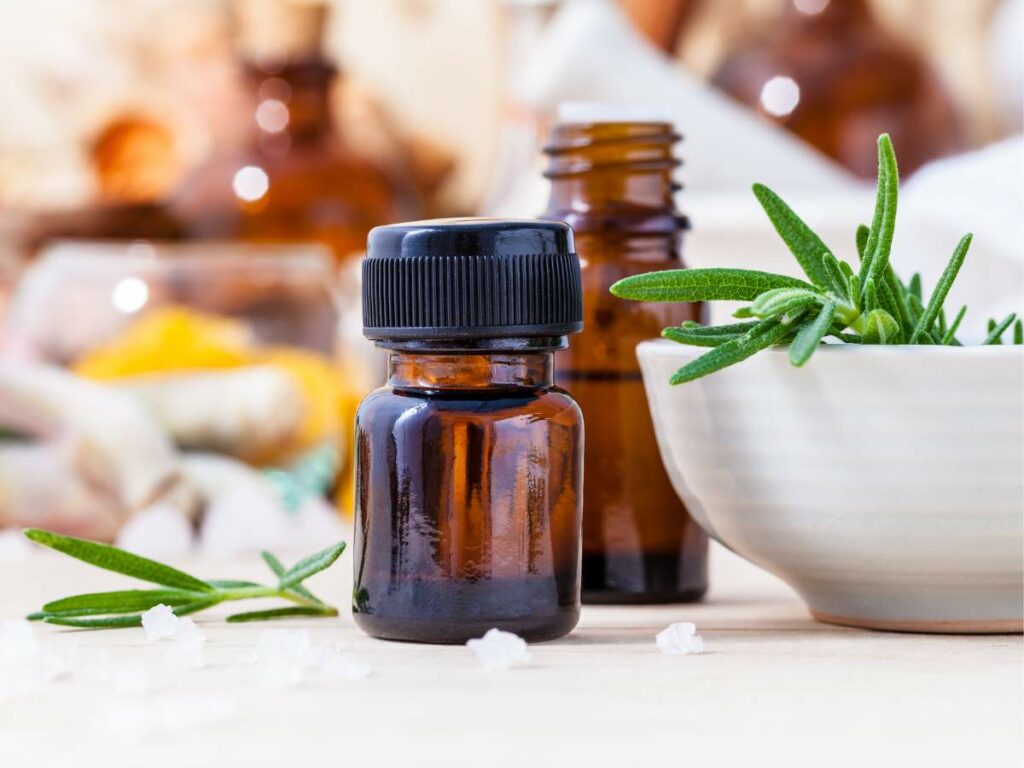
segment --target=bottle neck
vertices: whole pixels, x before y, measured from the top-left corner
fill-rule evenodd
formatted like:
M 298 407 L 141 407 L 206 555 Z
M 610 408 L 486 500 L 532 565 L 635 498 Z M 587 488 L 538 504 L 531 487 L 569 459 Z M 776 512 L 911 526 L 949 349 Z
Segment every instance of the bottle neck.
M 618 123 L 560 124 L 553 129 L 550 142 L 544 151 L 550 160 L 545 175 L 551 181 L 551 195 L 546 217 L 564 221 L 580 232 L 607 230 L 674 233 L 687 227 L 686 218 L 675 208 L 674 195 L 680 188 L 672 176 L 680 162 L 673 154 L 674 144 L 681 138 L 668 123 Z
M 395 388 L 435 390 L 471 390 L 495 388 L 522 388 L 535 389 L 553 386 L 553 355 L 551 351 L 521 353 L 463 354 L 391 351 L 389 355 L 389 371 L 388 384 Z
M 276 150 L 286 151 L 296 145 L 311 144 L 326 140 L 334 135 L 335 127 L 331 104 L 332 86 L 338 74 L 335 66 L 317 55 L 304 61 L 290 61 L 282 65 L 272 66 L 246 64 L 244 70 L 246 81 L 252 95 L 254 135 L 254 141 L 261 148 L 272 152 Z

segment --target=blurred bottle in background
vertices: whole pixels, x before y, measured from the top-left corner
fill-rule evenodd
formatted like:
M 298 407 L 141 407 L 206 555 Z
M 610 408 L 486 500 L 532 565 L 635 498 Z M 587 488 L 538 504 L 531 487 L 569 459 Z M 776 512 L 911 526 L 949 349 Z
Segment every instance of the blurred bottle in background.
M 252 130 L 242 146 L 217 153 L 184 183 L 172 204 L 188 238 L 227 238 L 258 241 L 314 240 L 330 246 L 339 262 L 362 253 L 369 228 L 415 213 L 417 206 L 411 183 L 392 168 L 386 168 L 353 150 L 337 133 L 330 100 L 339 70 L 320 50 L 328 6 L 320 3 L 301 3 L 288 0 L 242 0 L 234 4 L 237 52 L 253 110 Z
M 668 122 L 651 122 L 614 106 L 607 115 L 599 104 L 563 109 L 563 121 L 554 128 L 547 148 L 551 198 L 543 218 L 561 220 L 572 226 L 582 269 L 584 300 L 584 329 L 556 359 L 556 382 L 570 392 L 582 408 L 585 422 L 582 586 L 585 603 L 638 603 L 681 602 L 699 599 L 707 589 L 707 539 L 675 494 L 661 461 L 635 351 L 636 343 L 659 335 L 662 328 L 700 318 L 700 305 L 634 303 L 614 298 L 608 290 L 616 280 L 650 270 L 681 268 L 680 237 L 688 222 L 674 206 L 673 195 L 679 188 L 672 176 L 680 162 L 672 153 L 679 136 Z
M 397 168 L 388 168 L 356 150 L 337 133 L 332 111 L 332 92 L 339 75 L 337 67 L 324 55 L 321 45 L 326 20 L 327 4 L 286 0 L 240 0 L 233 5 L 237 36 L 237 52 L 254 111 L 250 134 L 242 147 L 217 153 L 186 181 L 171 205 L 187 239 L 222 238 L 262 242 L 315 241 L 329 246 L 338 264 L 339 351 L 340 374 L 346 391 L 346 424 L 363 395 L 383 381 L 383 365 L 371 344 L 362 337 L 359 301 L 359 268 L 369 230 L 376 225 L 416 218 L 420 208 L 412 180 Z M 349 483 L 343 482 L 343 495 L 350 493 Z M 346 468 L 342 478 L 351 478 L 351 468 Z M 347 442 L 351 429 L 342 430 Z
M 899 153 L 902 172 L 909 174 L 929 160 L 956 152 L 964 147 L 963 131 L 952 101 L 935 73 L 917 53 L 888 34 L 871 15 L 866 0 L 787 0 L 786 11 L 778 24 L 753 41 L 733 52 L 713 75 L 713 83 L 772 122 L 782 125 L 862 177 L 873 178 L 876 171 L 875 139 L 880 132 L 889 132 Z

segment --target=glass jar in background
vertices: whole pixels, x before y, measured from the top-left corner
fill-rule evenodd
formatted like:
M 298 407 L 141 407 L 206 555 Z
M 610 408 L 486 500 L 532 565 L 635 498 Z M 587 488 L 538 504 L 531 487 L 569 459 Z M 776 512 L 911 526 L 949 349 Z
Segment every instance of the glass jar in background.
M 334 468 L 323 483 L 331 485 L 348 450 L 347 401 L 335 359 L 337 316 L 332 292 L 333 258 L 323 245 L 249 245 L 234 243 L 182 243 L 59 241 L 48 246 L 25 272 L 12 299 L 7 331 L 29 355 L 67 368 L 79 375 L 133 391 L 147 404 L 179 448 L 225 454 L 261 466 L 285 466 L 313 453 L 329 453 Z
M 713 83 L 772 122 L 785 127 L 863 178 L 874 179 L 877 168 L 875 141 L 879 133 L 889 132 L 899 154 L 901 174 L 909 174 L 930 160 L 954 153 L 964 147 L 964 132 L 952 100 L 937 75 L 920 55 L 885 31 L 872 14 L 866 0 L 788 0 L 782 20 L 730 54 L 712 77 Z
M 582 270 L 584 298 L 584 331 L 556 356 L 556 382 L 576 398 L 586 419 L 582 581 L 584 602 L 605 603 L 681 602 L 699 599 L 707 588 L 707 538 L 688 514 L 671 485 L 660 458 L 635 349 L 640 341 L 658 337 L 663 327 L 701 318 L 701 305 L 661 304 L 626 302 L 611 296 L 608 288 L 619 279 L 639 273 L 682 267 L 679 248 L 686 220 L 675 207 L 673 172 L 679 164 L 672 147 L 680 137 L 669 123 L 629 120 L 593 122 L 584 115 L 555 125 L 545 152 L 550 160 L 545 175 L 551 180 L 551 198 L 543 218 L 561 220 L 571 225 Z

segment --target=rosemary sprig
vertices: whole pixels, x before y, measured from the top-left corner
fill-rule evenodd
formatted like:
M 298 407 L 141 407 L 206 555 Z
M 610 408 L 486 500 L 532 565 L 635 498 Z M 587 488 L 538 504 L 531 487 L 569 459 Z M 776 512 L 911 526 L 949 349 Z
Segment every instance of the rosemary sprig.
M 902 282 L 891 266 L 891 249 L 895 230 L 899 179 L 897 160 L 888 134 L 878 138 L 878 170 L 876 200 L 871 226 L 859 225 L 855 240 L 860 263 L 858 271 L 836 257 L 816 233 L 771 189 L 755 183 L 753 193 L 810 282 L 766 272 L 723 268 L 661 271 L 628 277 L 613 284 L 610 292 L 621 298 L 640 301 L 675 302 L 734 300 L 751 302 L 734 313 L 736 318 L 755 318 L 750 322 L 707 327 L 691 321 L 663 330 L 663 336 L 679 343 L 713 348 L 672 375 L 672 384 L 687 382 L 733 365 L 774 344 L 790 344 L 789 361 L 798 368 L 807 362 L 826 336 L 848 344 L 901 344 L 963 346 L 956 335 L 967 309 L 963 306 L 949 324 L 943 306 L 969 250 L 972 234 L 964 235 L 926 303 L 919 274 L 906 283 Z M 1014 313 L 999 322 L 989 320 L 989 333 L 983 344 L 1001 344 L 1004 334 L 1013 326 L 1012 344 L 1024 344 L 1024 325 Z
M 53 624 L 83 628 L 111 628 L 141 626 L 142 612 L 161 604 L 169 606 L 175 615 L 181 616 L 207 609 L 223 602 L 260 598 L 280 598 L 295 604 L 287 607 L 230 615 L 226 621 L 235 622 L 275 619 L 296 616 L 337 616 L 338 609 L 317 597 L 302 584 L 304 580 L 332 565 L 345 550 L 345 542 L 339 542 L 303 559 L 287 570 L 270 552 L 263 552 L 263 558 L 278 580 L 275 586 L 266 586 L 247 581 L 227 580 L 203 580 L 172 567 L 102 543 L 61 535 L 41 529 L 25 529 L 24 535 L 34 542 L 100 568 L 159 585 L 159 589 L 131 590 L 81 594 L 49 602 L 27 618 Z

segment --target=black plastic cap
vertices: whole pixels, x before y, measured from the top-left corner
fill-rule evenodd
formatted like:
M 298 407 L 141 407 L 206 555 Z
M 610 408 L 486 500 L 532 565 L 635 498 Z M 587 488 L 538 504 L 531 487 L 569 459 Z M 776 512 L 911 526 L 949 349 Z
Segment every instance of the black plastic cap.
M 474 340 L 564 336 L 582 330 L 582 291 L 579 260 L 575 256 L 571 228 L 560 222 L 469 218 L 432 220 L 377 227 L 369 233 L 367 254 L 362 269 L 363 335 L 372 340 Z

